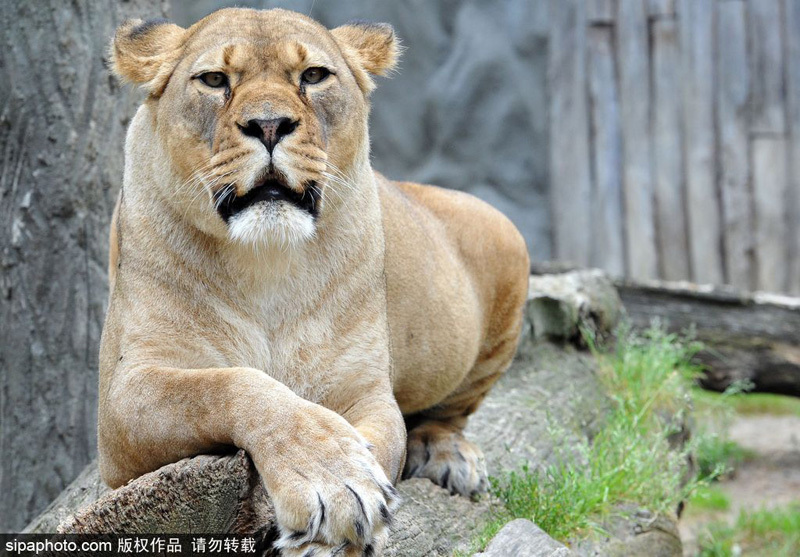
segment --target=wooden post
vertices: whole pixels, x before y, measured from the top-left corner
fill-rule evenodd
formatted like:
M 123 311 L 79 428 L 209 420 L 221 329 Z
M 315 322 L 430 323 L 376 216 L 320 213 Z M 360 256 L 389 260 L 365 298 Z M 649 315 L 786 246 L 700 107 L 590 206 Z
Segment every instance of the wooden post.
M 784 105 L 784 82 L 782 32 L 782 13 L 780 0 L 759 0 L 747 2 L 748 43 L 749 51 L 748 59 L 750 68 L 750 98 L 749 109 L 751 114 L 750 129 L 753 134 L 784 134 L 786 127 L 786 119 Z
M 676 14 L 676 4 L 677 0 L 648 0 L 648 13 L 651 18 L 662 18 L 660 17 L 673 18 Z
M 648 27 L 645 0 L 619 0 L 617 12 L 617 34 L 623 149 L 623 193 L 628 275 L 637 279 L 655 278 L 657 274 L 657 259 L 654 226 L 650 112 L 650 76 Z
M 753 247 L 750 181 L 750 174 L 748 133 L 749 129 L 748 114 L 749 87 L 746 27 L 745 20 L 745 3 L 741 0 L 730 0 L 717 3 L 717 34 L 716 38 L 718 59 L 716 76 L 718 85 L 717 96 L 717 127 L 719 131 L 720 166 L 719 171 L 723 210 L 724 247 L 726 267 L 726 281 L 739 288 L 750 289 L 754 286 L 752 262 Z
M 787 205 L 789 213 L 787 233 L 788 237 L 789 253 L 787 267 L 788 292 L 795 295 L 800 295 L 800 0 L 784 0 L 785 4 L 784 18 L 785 24 L 786 52 L 784 57 L 786 66 L 787 114 L 789 138 L 787 150 L 788 158 Z
M 674 19 L 660 18 L 652 21 L 653 73 L 654 125 L 653 129 L 655 182 L 656 234 L 659 256 L 659 276 L 668 280 L 684 280 L 690 277 L 689 250 L 685 212 L 682 142 L 680 120 L 680 98 L 678 92 L 679 77 L 677 31 L 677 25 Z
M 615 61 L 613 27 L 605 25 L 590 27 L 588 34 L 589 58 L 589 86 L 593 156 L 592 235 L 592 266 L 600 267 L 617 276 L 623 276 L 625 272 L 624 241 L 622 214 L 621 143 L 620 116 Z
M 716 189 L 716 141 L 714 119 L 714 37 L 713 32 L 714 0 L 680 0 L 678 8 L 678 20 L 680 29 L 684 140 L 686 175 L 686 209 L 688 232 L 690 241 L 689 250 L 693 281 L 700 283 L 721 284 L 724 280 L 722 253 L 721 218 L 721 207 Z
M 788 194 L 786 170 L 786 116 L 784 100 L 784 65 L 782 37 L 782 9 L 779 0 L 748 2 L 750 99 L 749 106 L 751 113 L 750 127 L 753 168 L 754 234 L 754 260 L 756 271 L 755 288 L 777 292 L 785 292 L 788 286 Z
M 774 292 L 786 292 L 788 285 L 788 276 L 787 213 L 786 140 L 781 136 L 757 136 L 752 140 L 753 160 L 753 185 L 755 216 L 755 235 L 757 278 L 756 289 Z
M 612 25 L 615 18 L 615 0 L 586 0 L 587 20 L 590 25 Z
M 551 26 L 547 76 L 550 89 L 550 159 L 553 235 L 554 251 L 557 258 L 588 266 L 590 259 L 590 199 L 591 191 L 588 114 L 586 88 L 586 18 L 584 2 L 564 2 L 560 0 L 551 0 L 549 17 Z

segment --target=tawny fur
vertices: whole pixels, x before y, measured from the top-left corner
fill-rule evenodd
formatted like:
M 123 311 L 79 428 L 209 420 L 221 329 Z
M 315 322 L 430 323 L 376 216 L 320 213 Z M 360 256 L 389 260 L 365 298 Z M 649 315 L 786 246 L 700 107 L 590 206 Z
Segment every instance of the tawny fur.
M 305 16 L 281 10 L 226 9 L 215 13 L 186 30 L 170 24 L 130 22 L 120 27 L 110 50 L 116 75 L 143 87 L 149 95 L 133 119 L 127 137 L 124 183 L 111 226 L 110 302 L 102 340 L 100 366 L 99 452 L 101 476 L 113 487 L 180 458 L 233 445 L 248 450 L 274 502 L 284 555 L 381 553 L 397 497 L 393 485 L 404 471 L 408 420 L 413 447 L 405 474 L 426 476 L 458 493 L 473 494 L 485 485 L 480 450 L 462 437 L 465 422 L 510 362 L 516 347 L 527 289 L 528 255 L 520 233 L 498 212 L 470 195 L 422 185 L 390 182 L 370 169 L 367 123 L 371 77 L 389 72 L 397 59 L 398 46 L 390 26 L 355 24 L 328 31 Z M 215 208 L 215 194 L 228 187 L 240 197 L 253 188 L 268 165 L 286 178 L 287 187 L 305 195 L 312 179 L 322 191 L 316 218 L 285 202 L 262 203 L 241 213 L 242 220 L 225 222 Z M 287 116 L 299 123 L 269 154 L 262 143 L 242 132 L 249 119 Z M 207 71 L 225 72 L 230 82 L 227 90 L 211 89 L 196 76 Z M 305 87 L 299 79 L 305 69 L 320 66 L 334 71 L 325 81 Z

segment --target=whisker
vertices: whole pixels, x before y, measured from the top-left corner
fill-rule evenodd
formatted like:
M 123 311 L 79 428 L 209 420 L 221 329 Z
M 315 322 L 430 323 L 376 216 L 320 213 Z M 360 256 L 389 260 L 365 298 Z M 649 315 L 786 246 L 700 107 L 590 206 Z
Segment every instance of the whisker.
M 211 178 L 211 174 L 206 174 L 205 176 L 201 176 L 201 180 L 198 181 L 204 186 L 196 192 L 192 198 L 187 204 L 182 217 L 185 219 L 188 213 L 188 212 L 203 193 L 207 193 L 213 201 L 213 187 L 227 176 L 233 173 L 235 171 L 230 171 L 218 176 Z M 232 184 L 225 187 L 233 187 Z

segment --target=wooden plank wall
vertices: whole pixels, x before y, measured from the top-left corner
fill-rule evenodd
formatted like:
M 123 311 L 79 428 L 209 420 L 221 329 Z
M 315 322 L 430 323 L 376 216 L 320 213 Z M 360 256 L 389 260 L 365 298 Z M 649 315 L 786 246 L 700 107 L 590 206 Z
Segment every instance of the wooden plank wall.
M 800 0 L 549 0 L 548 65 L 551 188 L 553 204 L 553 243 L 556 258 L 581 265 L 602 267 L 614 274 L 639 279 L 687 280 L 800 295 Z

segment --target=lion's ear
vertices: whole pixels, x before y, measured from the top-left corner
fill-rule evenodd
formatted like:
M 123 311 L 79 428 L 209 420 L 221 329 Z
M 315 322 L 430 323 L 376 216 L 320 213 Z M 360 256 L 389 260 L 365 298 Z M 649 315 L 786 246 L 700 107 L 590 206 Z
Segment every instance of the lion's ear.
M 373 81 L 364 71 L 370 74 L 384 76 L 396 66 L 402 49 L 392 26 L 385 23 L 374 23 L 357 21 L 335 28 L 331 32 L 348 58 L 359 66 L 360 73 L 354 69 L 359 86 L 368 94 L 374 87 Z
M 125 22 L 118 28 L 110 46 L 111 69 L 122 80 L 140 85 L 152 95 L 159 96 L 163 91 L 180 55 L 182 45 L 186 30 L 163 19 L 145 20 L 132 19 Z

